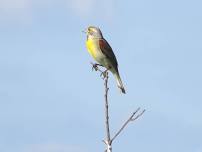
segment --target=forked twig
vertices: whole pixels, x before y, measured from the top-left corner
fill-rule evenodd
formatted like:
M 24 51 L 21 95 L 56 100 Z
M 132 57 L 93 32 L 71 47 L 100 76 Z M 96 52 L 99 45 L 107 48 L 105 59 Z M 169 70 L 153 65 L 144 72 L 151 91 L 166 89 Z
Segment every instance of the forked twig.
M 122 126 L 117 132 L 111 140 L 112 143 L 116 137 L 120 134 L 127 125 L 129 122 L 134 121 L 140 117 L 145 111 L 145 108 L 140 114 L 136 115 L 137 113 L 140 109 L 139 107 L 135 112 L 133 112 L 131 116 L 129 118 Z

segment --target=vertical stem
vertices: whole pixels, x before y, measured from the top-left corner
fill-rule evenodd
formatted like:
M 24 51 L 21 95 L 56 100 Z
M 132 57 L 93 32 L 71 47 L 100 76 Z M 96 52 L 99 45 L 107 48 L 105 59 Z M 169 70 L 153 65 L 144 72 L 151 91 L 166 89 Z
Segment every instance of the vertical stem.
M 108 96 L 108 89 L 109 91 L 108 84 L 108 72 L 106 72 L 105 83 L 104 82 L 105 88 L 105 120 L 106 134 L 106 140 L 107 148 L 107 152 L 111 152 L 111 142 L 110 135 L 109 120 L 109 111 Z

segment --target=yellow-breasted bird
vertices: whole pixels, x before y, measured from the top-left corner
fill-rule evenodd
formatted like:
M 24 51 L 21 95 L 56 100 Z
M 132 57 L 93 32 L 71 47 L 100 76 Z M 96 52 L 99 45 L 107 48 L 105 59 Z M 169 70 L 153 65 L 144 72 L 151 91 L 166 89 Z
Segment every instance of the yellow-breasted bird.
M 123 92 L 121 93 L 125 93 L 125 90 L 119 74 L 118 67 L 117 58 L 116 60 L 115 54 L 114 54 L 112 49 L 108 43 L 104 38 L 101 31 L 98 27 L 90 26 L 89 26 L 85 32 L 87 35 L 86 45 L 89 53 L 98 63 L 106 68 L 106 69 L 111 71 L 115 78 L 117 82 L 118 88 Z

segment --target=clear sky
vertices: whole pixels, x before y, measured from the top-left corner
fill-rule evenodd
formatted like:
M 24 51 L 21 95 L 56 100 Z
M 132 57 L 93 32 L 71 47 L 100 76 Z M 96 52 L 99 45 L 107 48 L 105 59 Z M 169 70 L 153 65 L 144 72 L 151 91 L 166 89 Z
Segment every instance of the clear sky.
M 127 128 L 117 139 L 112 146 L 114 152 L 191 152 L 202 152 L 202 12 L 200 0 L 171 0 L 167 1 L 155 0 L 128 1 L 118 0 L 22 0 L 0 0 L 0 152 L 87 152 L 104 151 L 102 140 L 105 136 L 104 119 L 103 82 L 97 72 L 92 72 L 90 63 L 92 59 L 86 50 L 85 45 L 86 36 L 81 31 L 90 25 L 99 26 L 105 37 L 111 45 L 117 57 L 121 76 L 127 91 L 126 95 L 120 94 L 116 86 L 115 81 L 110 74 L 109 90 L 111 128 L 112 134 L 117 131 L 125 119 L 138 107 L 145 108 L 147 112 L 137 121 L 130 124 Z

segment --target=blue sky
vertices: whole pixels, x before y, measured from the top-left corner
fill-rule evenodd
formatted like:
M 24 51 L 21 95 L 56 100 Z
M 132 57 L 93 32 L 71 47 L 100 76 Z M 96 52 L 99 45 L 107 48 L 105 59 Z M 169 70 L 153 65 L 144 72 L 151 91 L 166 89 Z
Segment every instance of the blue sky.
M 90 61 L 93 61 L 86 51 L 85 44 L 86 36 L 81 31 L 90 25 L 100 26 L 105 37 L 111 45 L 118 59 L 120 72 L 127 91 L 126 95 L 120 94 L 111 75 L 109 84 L 110 88 L 110 108 L 111 130 L 113 134 L 136 108 L 141 107 L 148 111 L 137 121 L 129 125 L 113 144 L 113 151 L 163 152 L 202 152 L 202 109 L 202 78 L 202 43 L 202 12 L 201 8 L 202 2 L 198 0 L 189 1 L 176 0 L 164 1 L 156 0 L 150 1 L 146 0 L 140 1 L 102 0 L 61 0 L 55 1 L 41 0 L 0 0 L 0 121 L 0 152 L 83 152 L 104 151 L 102 140 L 105 136 L 104 125 L 103 81 L 99 78 L 99 74 L 91 71 Z

